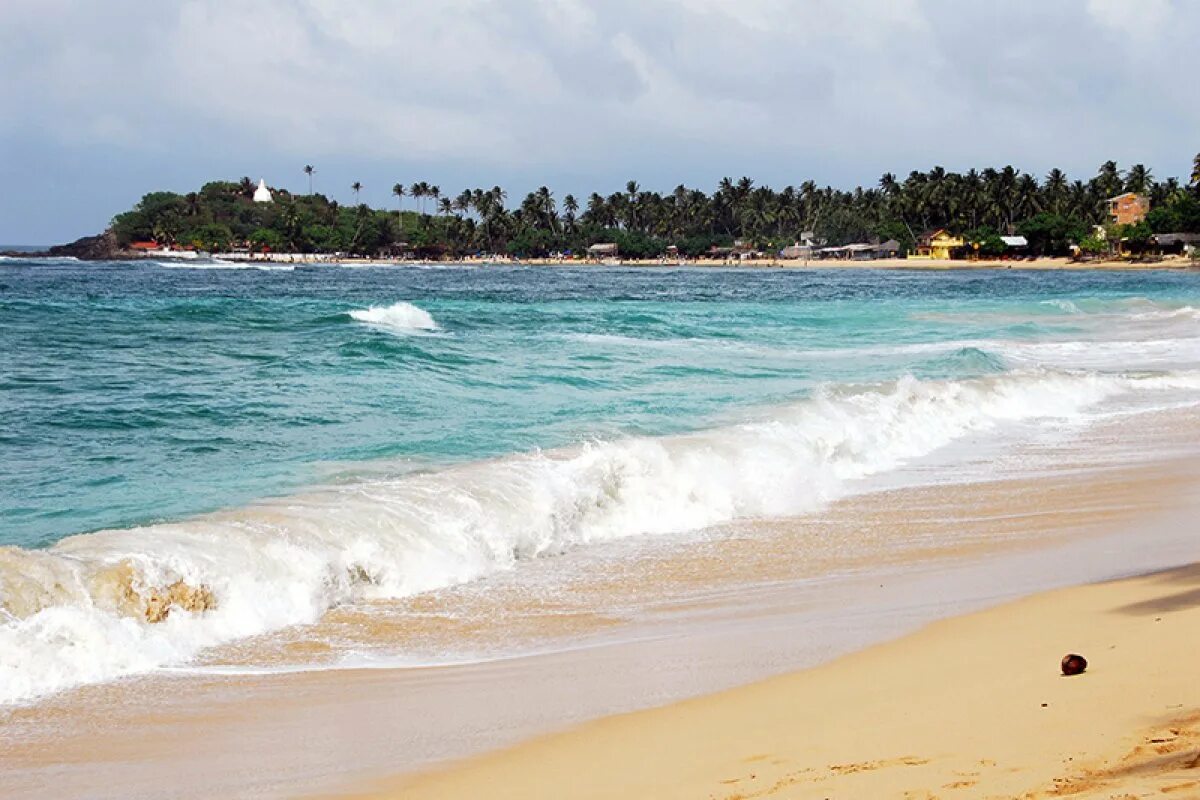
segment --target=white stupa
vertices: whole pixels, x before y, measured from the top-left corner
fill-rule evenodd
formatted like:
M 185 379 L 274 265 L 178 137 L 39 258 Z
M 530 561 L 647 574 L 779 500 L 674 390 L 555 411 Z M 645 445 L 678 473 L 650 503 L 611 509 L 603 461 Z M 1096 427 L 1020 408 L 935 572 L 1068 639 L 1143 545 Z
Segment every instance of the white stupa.
M 257 203 L 268 203 L 273 202 L 273 198 L 272 194 L 266 185 L 264 179 L 261 179 L 258 186 L 254 193 L 253 200 Z

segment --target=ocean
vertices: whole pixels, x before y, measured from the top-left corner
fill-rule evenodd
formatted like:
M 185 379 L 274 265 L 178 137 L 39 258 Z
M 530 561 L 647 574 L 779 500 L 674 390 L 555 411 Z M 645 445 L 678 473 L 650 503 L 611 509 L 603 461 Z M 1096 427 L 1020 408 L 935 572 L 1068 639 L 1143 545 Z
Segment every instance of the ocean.
M 263 648 L 233 654 L 241 644 L 275 636 L 269 667 L 284 668 L 320 638 L 320 665 L 452 660 L 480 655 L 442 639 L 413 653 L 379 630 L 412 613 L 411 599 L 465 585 L 554 606 L 555 569 L 615 571 L 666 548 L 708 547 L 744 520 L 800 520 L 842 498 L 888 486 L 936 484 L 986 477 L 1031 442 L 1060 441 L 1131 415 L 1200 404 L 1200 277 L 1184 272 L 921 271 L 318 265 L 259 269 L 220 264 L 101 263 L 4 258 L 0 268 L 0 703 L 27 703 L 70 687 L 205 663 L 256 665 Z M 487 654 L 530 647 L 533 640 L 513 633 Z M 320 624 L 341 615 L 338 642 Z M 1022 474 L 1037 474 L 1038 462 L 1022 459 Z

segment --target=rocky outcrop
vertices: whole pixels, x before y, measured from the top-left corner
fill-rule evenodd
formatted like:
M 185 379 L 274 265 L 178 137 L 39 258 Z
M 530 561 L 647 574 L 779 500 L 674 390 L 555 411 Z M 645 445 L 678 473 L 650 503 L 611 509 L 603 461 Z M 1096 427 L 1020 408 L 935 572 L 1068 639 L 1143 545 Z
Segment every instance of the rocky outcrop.
M 129 253 L 120 247 L 115 236 L 112 231 L 108 230 L 96 236 L 84 237 L 69 244 L 50 247 L 46 254 L 53 257 L 73 257 L 83 260 L 109 260 L 130 258 Z

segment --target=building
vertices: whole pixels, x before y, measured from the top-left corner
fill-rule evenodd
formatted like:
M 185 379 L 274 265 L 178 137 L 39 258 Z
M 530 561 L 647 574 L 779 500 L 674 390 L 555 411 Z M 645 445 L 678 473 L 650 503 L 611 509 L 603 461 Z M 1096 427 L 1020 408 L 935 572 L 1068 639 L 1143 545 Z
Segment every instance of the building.
M 915 254 L 910 254 L 907 258 L 914 259 L 949 260 L 961 256 L 966 246 L 965 240 L 952 234 L 947 229 L 937 229 L 920 237 L 917 243 Z
M 894 258 L 898 257 L 901 251 L 901 245 L 896 239 L 890 239 L 875 246 L 875 258 Z
M 1131 225 L 1139 223 L 1145 219 L 1150 209 L 1150 201 L 1147 196 L 1129 192 L 1107 199 L 1109 217 L 1111 222 L 1121 225 Z
M 812 250 L 811 254 L 820 259 L 834 259 L 864 261 L 893 258 L 897 257 L 901 249 L 899 242 L 895 240 L 890 240 L 880 243 L 855 243 L 834 247 L 825 247 Z M 789 257 L 789 251 L 803 251 L 805 247 L 797 245 L 791 248 L 787 248 L 780 253 L 785 258 Z
M 1151 243 L 1158 252 L 1163 255 L 1188 255 L 1200 247 L 1200 233 L 1162 233 L 1151 236 Z
M 593 258 L 611 258 L 619 256 L 619 246 L 615 243 L 599 243 L 591 245 L 588 249 L 588 255 Z
M 779 253 L 780 257 L 786 260 L 809 259 L 815 257 L 815 248 L 810 245 L 802 245 L 798 243 L 784 248 Z
M 414 249 L 408 242 L 394 242 L 379 248 L 378 255 L 383 258 L 398 259 L 407 259 L 412 257 L 414 253 Z
M 1000 236 L 1005 248 L 1004 255 L 1010 257 L 1028 257 L 1030 253 L 1030 245 L 1028 239 L 1024 236 L 1018 235 Z
M 259 185 L 255 191 L 253 197 L 254 202 L 259 203 L 269 203 L 273 202 L 273 198 L 272 194 L 266 185 L 264 179 L 260 179 Z

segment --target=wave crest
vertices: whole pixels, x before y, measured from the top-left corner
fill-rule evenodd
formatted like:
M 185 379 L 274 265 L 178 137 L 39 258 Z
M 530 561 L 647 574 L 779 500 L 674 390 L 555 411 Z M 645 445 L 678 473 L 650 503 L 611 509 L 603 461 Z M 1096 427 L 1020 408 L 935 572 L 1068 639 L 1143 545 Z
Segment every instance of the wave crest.
M 74 536 L 42 552 L 0 548 L 0 702 L 22 701 L 64 688 L 186 661 L 203 648 L 296 624 L 316 621 L 330 608 L 352 602 L 400 598 L 480 578 L 520 562 L 594 542 L 699 529 L 743 518 L 803 514 L 854 490 L 853 481 L 887 471 L 953 442 L 1013 422 L 1043 419 L 1085 419 L 1090 405 L 1131 392 L 1200 388 L 1200 376 L 1190 373 L 1126 376 L 1034 370 L 969 380 L 923 381 L 910 378 L 879 387 L 831 387 L 755 421 L 676 436 L 627 438 L 471 463 L 438 471 L 344 485 L 174 523 Z
M 373 306 L 363 310 L 353 310 L 348 313 L 353 320 L 395 331 L 430 331 L 437 330 L 439 326 L 430 314 L 417 306 L 407 302 L 398 302 L 389 306 Z

